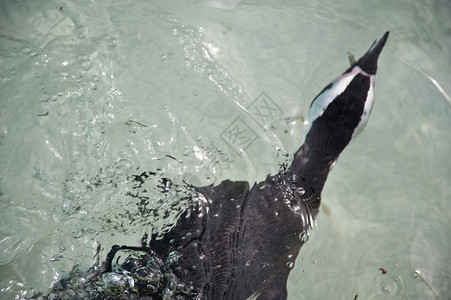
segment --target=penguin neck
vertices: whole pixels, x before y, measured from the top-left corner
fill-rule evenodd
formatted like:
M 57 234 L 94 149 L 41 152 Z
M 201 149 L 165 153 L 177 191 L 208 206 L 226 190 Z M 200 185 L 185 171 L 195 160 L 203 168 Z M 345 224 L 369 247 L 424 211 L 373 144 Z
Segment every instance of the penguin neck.
M 342 131 L 340 136 L 336 131 L 327 132 L 317 124 L 314 123 L 307 134 L 304 142 L 296 152 L 291 167 L 291 172 L 303 180 L 305 185 L 310 187 L 316 195 L 320 195 L 330 170 L 332 166 L 351 139 L 352 135 L 352 132 L 346 133 Z

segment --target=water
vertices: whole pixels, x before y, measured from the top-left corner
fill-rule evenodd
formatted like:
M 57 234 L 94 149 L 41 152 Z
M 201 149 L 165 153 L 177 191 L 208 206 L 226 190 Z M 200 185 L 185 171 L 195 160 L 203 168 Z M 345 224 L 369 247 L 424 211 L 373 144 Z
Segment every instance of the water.
M 210 184 L 225 179 L 257 181 L 276 170 L 298 147 L 307 128 L 303 121 L 311 101 L 322 88 L 348 67 L 347 51 L 359 56 L 388 29 L 391 35 L 380 59 L 376 91 L 376 102 L 370 122 L 364 132 L 343 154 L 330 175 L 323 194 L 323 209 L 294 266 L 288 283 L 289 299 L 361 299 L 449 299 L 451 295 L 451 224 L 451 164 L 449 159 L 451 140 L 451 53 L 451 6 L 446 1 L 380 1 L 376 2 L 328 1 L 314 4 L 297 1 L 213 1 L 180 1 L 140 2 L 89 1 L 69 2 L 35 1 L 3 1 L 0 5 L 0 215 L 0 298 L 10 299 L 44 292 L 75 265 L 87 270 L 96 260 L 97 247 L 102 261 L 112 244 L 138 245 L 144 232 L 163 232 L 171 226 L 187 202 L 176 197 L 177 187 L 162 191 L 160 178 L 169 177 L 176 183 Z M 133 176 L 145 172 L 153 172 L 139 190 Z

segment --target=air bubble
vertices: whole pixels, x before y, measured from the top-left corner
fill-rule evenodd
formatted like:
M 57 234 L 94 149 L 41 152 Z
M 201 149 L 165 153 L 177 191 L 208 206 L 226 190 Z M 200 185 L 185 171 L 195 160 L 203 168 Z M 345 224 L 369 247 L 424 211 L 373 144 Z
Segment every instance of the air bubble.
M 89 60 L 84 61 L 81 66 L 83 70 L 88 71 L 90 70 L 92 66 L 92 62 L 88 59 Z
M 49 106 L 45 104 L 41 103 L 42 104 L 37 105 L 36 110 L 36 114 L 39 116 L 45 116 L 49 114 Z
M 167 58 L 167 56 L 163 54 L 163 55 L 160 56 L 160 60 L 163 61 Z
M 308 232 L 304 231 L 305 232 L 301 232 L 299 236 L 300 241 L 303 241 L 301 242 L 306 243 L 308 241 L 309 237 Z
M 251 264 L 251 262 L 250 261 L 246 261 L 245 266 L 249 267 Z
M 42 102 L 48 102 L 50 98 L 48 95 L 45 95 L 41 97 L 40 100 Z
M 81 27 L 78 30 L 78 36 L 81 40 L 82 39 L 86 38 L 87 34 L 87 28 L 83 26 L 79 26 Z
M 294 267 L 294 262 L 287 262 L 286 266 L 291 269 Z
M 167 259 L 167 265 L 171 266 L 177 264 L 179 261 L 181 256 L 178 251 L 173 251 L 169 253 Z
M 116 46 L 118 42 L 117 39 L 113 38 L 114 37 L 109 37 L 107 40 L 107 46 L 111 48 L 115 47 Z
M 97 88 L 97 83 L 90 81 L 88 84 L 90 89 L 92 90 L 96 90 Z
M 297 190 L 298 192 L 301 196 L 305 194 L 305 189 L 302 187 L 298 187 Z
M 189 155 L 192 151 L 191 147 L 187 146 L 184 148 L 183 155 L 185 156 L 189 156 Z

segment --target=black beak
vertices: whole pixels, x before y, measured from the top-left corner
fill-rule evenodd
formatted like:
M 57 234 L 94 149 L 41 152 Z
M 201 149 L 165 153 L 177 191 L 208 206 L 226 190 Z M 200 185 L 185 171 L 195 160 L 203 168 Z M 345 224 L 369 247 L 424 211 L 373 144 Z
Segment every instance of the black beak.
M 359 66 L 362 70 L 371 75 L 375 75 L 377 70 L 377 64 L 378 58 L 386 42 L 389 35 L 389 31 L 387 31 L 380 39 L 379 41 L 376 40 L 372 45 L 368 51 L 359 59 L 355 65 Z

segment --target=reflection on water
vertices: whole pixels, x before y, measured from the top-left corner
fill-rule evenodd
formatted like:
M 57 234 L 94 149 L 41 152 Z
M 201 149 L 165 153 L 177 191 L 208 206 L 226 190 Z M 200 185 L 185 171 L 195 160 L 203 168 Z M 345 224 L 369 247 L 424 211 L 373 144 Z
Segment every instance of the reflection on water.
M 0 9 L 0 76 L 1 80 L 0 137 L 0 290 L 6 299 L 47 291 L 50 286 L 74 267 L 85 270 L 94 264 L 98 247 L 103 260 L 112 244 L 138 245 L 144 232 L 163 232 L 171 227 L 186 203 L 177 190 L 162 190 L 163 178 L 171 178 L 177 185 L 186 182 L 198 185 L 217 183 L 226 178 L 253 182 L 273 173 L 301 143 L 305 127 L 303 121 L 311 101 L 325 84 L 346 67 L 348 50 L 358 56 L 366 50 L 370 42 L 389 29 L 391 36 L 379 65 L 375 106 L 370 123 L 360 138 L 345 151 L 330 176 L 322 196 L 330 213 L 321 212 L 315 228 L 296 262 L 288 287 L 290 299 L 384 299 L 448 299 L 450 295 L 450 177 L 450 111 L 451 85 L 449 4 L 438 1 L 427 3 L 334 1 L 320 6 L 298 2 L 281 3 L 198 1 L 184 7 L 178 0 L 158 3 L 51 3 L 47 2 L 3 3 Z M 138 190 L 133 178 L 146 172 L 153 174 Z

